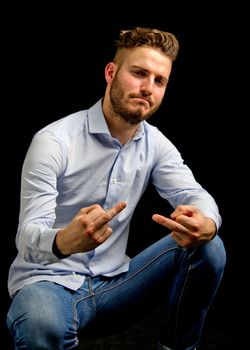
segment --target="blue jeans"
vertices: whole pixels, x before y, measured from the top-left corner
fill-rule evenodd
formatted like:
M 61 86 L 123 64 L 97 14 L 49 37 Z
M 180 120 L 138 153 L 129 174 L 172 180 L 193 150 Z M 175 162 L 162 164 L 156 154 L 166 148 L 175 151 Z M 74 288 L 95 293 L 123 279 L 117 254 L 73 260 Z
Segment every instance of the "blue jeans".
M 217 236 L 208 243 L 193 249 L 187 250 L 177 245 L 170 234 L 147 248 L 131 260 L 129 271 L 113 277 L 106 277 L 102 276 L 92 277 L 88 276 L 82 286 L 75 292 L 55 283 L 47 281 L 37 282 L 24 287 L 15 296 L 10 307 L 7 318 L 7 323 L 15 343 L 16 349 L 28 349 L 33 350 L 40 349 L 53 350 L 78 348 L 78 334 L 109 335 L 121 330 L 135 322 L 141 317 L 160 305 L 164 308 L 164 318 L 159 341 L 167 347 L 177 350 L 190 350 L 195 348 L 199 342 L 208 309 L 215 296 L 223 275 L 226 259 L 225 251 L 221 239 Z

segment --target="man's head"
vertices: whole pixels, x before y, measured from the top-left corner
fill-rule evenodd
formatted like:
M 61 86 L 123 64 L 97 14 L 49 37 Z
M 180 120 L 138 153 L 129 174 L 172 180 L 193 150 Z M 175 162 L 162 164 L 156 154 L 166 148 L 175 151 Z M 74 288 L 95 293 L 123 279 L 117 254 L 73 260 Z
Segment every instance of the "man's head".
M 173 34 L 155 29 L 143 28 L 138 27 L 131 30 L 122 30 L 117 44 L 117 50 L 113 61 L 106 66 L 105 73 L 107 84 L 107 88 L 104 100 L 104 110 L 106 114 L 119 118 L 129 124 L 136 125 L 142 121 L 147 119 L 160 107 L 168 82 L 172 67 L 172 63 L 176 58 L 178 53 L 179 47 L 178 41 Z

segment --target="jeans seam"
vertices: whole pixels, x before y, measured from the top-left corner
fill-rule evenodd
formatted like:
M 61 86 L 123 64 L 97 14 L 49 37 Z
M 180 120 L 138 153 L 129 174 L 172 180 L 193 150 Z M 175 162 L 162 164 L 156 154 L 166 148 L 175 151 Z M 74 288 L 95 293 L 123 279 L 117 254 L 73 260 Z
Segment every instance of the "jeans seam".
M 81 296 L 75 300 L 74 304 L 75 308 L 75 313 L 76 311 L 76 305 L 80 302 L 86 299 L 91 298 L 93 303 L 93 297 L 97 296 L 101 294 L 111 290 L 126 283 L 133 278 L 139 273 L 145 269 L 160 257 L 165 254 L 169 252 L 177 250 L 184 251 L 186 250 L 182 248 L 177 246 L 163 251 L 145 264 L 139 269 L 131 275 L 126 279 L 118 283 L 117 283 L 113 286 L 106 288 L 103 289 L 99 291 L 93 291 L 91 287 L 90 292 L 90 294 L 86 296 Z M 84 277 L 89 280 L 88 281 L 88 286 L 90 282 L 91 284 L 91 277 L 89 276 Z M 96 309 L 93 310 L 96 311 Z
M 78 314 L 76 308 L 76 306 L 77 304 L 85 299 L 91 298 L 91 300 L 93 308 L 93 315 L 95 318 L 96 311 L 96 307 L 95 294 L 92 287 L 91 282 L 91 280 L 89 276 L 85 276 L 85 278 L 88 284 L 89 290 L 89 295 L 83 297 L 81 296 L 75 299 L 72 304 L 73 304 L 73 313 L 75 321 L 77 319 L 78 321 Z M 77 327 L 76 328 L 77 330 Z
M 178 247 L 173 247 L 175 248 L 172 248 L 162 252 L 158 255 L 154 257 L 154 258 L 144 265 L 138 270 L 128 278 L 127 279 L 122 281 L 118 283 L 114 286 L 109 287 L 105 289 L 100 290 L 99 292 L 95 292 L 95 295 L 98 295 L 104 292 L 106 292 L 115 288 L 125 283 L 130 280 L 135 276 L 146 268 L 156 260 L 160 257 L 166 253 L 177 249 L 181 250 L 185 251 L 184 250 Z
M 174 333 L 174 340 L 176 343 L 177 339 L 177 331 L 179 319 L 180 310 L 180 306 L 182 298 L 185 288 L 186 285 L 190 274 L 190 272 L 192 268 L 192 264 L 190 263 L 187 274 L 185 280 L 183 284 L 183 287 L 181 293 L 179 297 L 178 306 L 177 304 L 176 319 Z
M 89 277 L 87 277 L 88 281 L 89 289 L 91 298 L 93 309 L 93 315 L 97 314 L 96 313 L 96 304 L 95 295 L 96 295 L 92 287 L 92 285 L 91 278 Z

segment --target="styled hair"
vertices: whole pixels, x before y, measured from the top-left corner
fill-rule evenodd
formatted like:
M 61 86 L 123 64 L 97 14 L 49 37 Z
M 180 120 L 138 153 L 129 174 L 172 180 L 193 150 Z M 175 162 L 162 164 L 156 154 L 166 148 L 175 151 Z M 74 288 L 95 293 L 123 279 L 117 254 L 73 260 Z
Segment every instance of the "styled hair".
M 116 42 L 118 56 L 121 49 L 130 49 L 141 46 L 145 46 L 158 48 L 173 61 L 175 60 L 178 54 L 179 48 L 179 43 L 175 35 L 169 32 L 162 31 L 157 29 L 145 28 L 141 27 L 137 27 L 130 30 L 121 30 L 119 38 Z M 117 53 L 114 58 L 117 59 Z

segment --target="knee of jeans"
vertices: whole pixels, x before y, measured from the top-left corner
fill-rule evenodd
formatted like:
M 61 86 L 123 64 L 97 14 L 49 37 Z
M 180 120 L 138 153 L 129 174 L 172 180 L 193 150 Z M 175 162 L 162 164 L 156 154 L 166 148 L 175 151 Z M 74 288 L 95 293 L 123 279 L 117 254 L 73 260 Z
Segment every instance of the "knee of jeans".
M 12 335 L 18 343 L 18 340 L 26 343 L 27 344 L 31 342 L 33 347 L 35 342 L 39 348 L 38 343 L 42 340 L 49 339 L 53 339 L 56 341 L 64 338 L 67 326 L 65 320 L 54 317 L 49 317 L 42 310 L 38 310 L 32 313 L 25 313 L 21 315 L 15 320 L 11 320 L 8 317 L 7 324 L 8 322 L 8 327 Z
M 60 344 L 63 340 L 65 336 L 66 326 L 64 320 L 60 319 L 56 320 L 55 317 L 45 317 L 45 315 L 37 309 L 37 312 L 32 315 L 24 315 L 15 321 L 11 324 L 9 319 L 8 325 L 12 336 L 16 345 L 20 347 L 25 346 L 32 349 L 45 348 L 43 347 L 49 344 Z
M 226 262 L 226 253 L 224 245 L 220 237 L 217 235 L 209 242 L 201 247 L 201 249 L 204 260 L 210 267 L 212 269 L 217 273 L 222 273 L 224 270 Z

